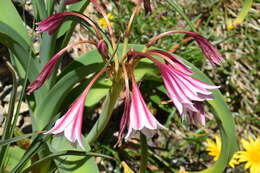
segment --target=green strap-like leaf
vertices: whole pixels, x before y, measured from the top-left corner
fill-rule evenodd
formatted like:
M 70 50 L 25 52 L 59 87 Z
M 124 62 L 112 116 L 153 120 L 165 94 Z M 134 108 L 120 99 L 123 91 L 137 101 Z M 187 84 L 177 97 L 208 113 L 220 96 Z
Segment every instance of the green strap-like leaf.
M 214 165 L 206 170 L 205 170 L 201 172 L 210 173 L 222 173 L 224 170 L 229 161 L 232 157 L 237 147 L 236 137 L 235 130 L 235 124 L 230 111 L 228 108 L 227 104 L 225 103 L 224 99 L 219 90 L 213 90 L 212 93 L 213 91 L 214 100 L 212 100 L 208 101 L 215 111 L 216 111 L 215 118 L 218 124 L 221 136 L 221 140 L 222 144 L 221 149 L 221 154 L 219 158 Z M 190 63 L 186 62 L 192 69 L 195 73 L 194 77 L 209 84 L 213 84 L 214 85 L 212 81 L 196 67 Z
M 62 152 L 66 152 L 68 150 L 73 150 L 74 154 L 75 155 L 69 155 L 61 156 L 57 158 L 54 160 L 58 168 L 59 172 L 64 173 L 71 173 L 69 172 L 78 173 L 90 172 L 93 173 L 99 173 L 97 165 L 93 156 L 93 153 L 88 155 L 87 153 L 91 150 L 89 146 L 86 142 L 86 139 L 83 139 L 83 144 L 85 148 L 85 150 L 82 149 L 77 146 L 72 146 L 72 144 L 63 136 L 54 136 L 49 146 L 50 150 L 55 154 Z
M 8 0 L 1 0 L 0 3 L 0 21 L 8 25 L 12 28 L 25 40 L 28 45 L 31 45 L 31 40 L 29 39 L 27 31 L 25 25 L 24 25 L 22 20 L 19 14 L 13 4 L 12 1 Z
M 23 69 L 22 68 L 23 72 L 27 68 L 29 57 L 33 55 L 29 55 L 30 51 L 30 47 L 22 37 L 12 28 L 6 24 L 2 22 L 0 22 L 0 43 L 1 43 L 10 49 L 17 59 L 15 60 L 20 63 Z M 33 81 L 39 73 L 40 69 L 39 65 L 34 57 L 31 59 L 31 63 L 29 67 L 29 71 L 28 75 L 29 81 Z M 37 99 L 41 98 L 41 94 L 42 96 L 44 92 L 45 94 L 47 90 L 46 86 L 42 86 L 40 90 L 36 93 L 35 94 Z M 18 70 L 18 72 L 20 71 L 22 70 Z M 16 68 L 18 68 L 17 65 Z

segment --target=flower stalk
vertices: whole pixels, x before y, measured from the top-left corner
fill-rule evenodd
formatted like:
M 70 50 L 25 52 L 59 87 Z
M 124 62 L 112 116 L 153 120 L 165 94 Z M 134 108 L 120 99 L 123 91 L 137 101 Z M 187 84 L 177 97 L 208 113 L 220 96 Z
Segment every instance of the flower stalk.
M 106 98 L 104 104 L 103 102 L 102 112 L 100 116 L 95 124 L 87 136 L 87 138 L 86 139 L 88 144 L 92 144 L 100 135 L 103 131 L 107 125 L 110 119 L 114 108 L 117 100 L 120 95 L 120 93 L 123 89 L 124 88 L 124 84 L 121 80 L 119 81 L 114 83 L 109 93 Z
M 147 143 L 146 136 L 140 132 L 140 136 L 141 148 L 141 158 L 140 169 L 140 173 L 145 173 L 147 168 L 148 154 L 148 147 Z
M 132 14 L 128 23 L 127 30 L 126 28 L 124 42 L 123 46 L 123 50 L 122 57 L 125 57 L 127 53 L 127 49 L 128 45 L 129 37 L 133 22 L 135 18 L 138 14 L 140 10 L 140 2 L 134 9 L 133 13 Z

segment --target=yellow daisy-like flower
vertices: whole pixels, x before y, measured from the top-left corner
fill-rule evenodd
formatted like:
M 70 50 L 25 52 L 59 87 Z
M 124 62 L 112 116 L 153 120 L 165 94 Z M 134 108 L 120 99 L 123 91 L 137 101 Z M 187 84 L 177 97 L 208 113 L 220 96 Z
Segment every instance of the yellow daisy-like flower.
M 107 28 L 107 24 L 103 16 L 102 18 L 98 19 L 98 22 L 101 27 L 101 28 L 106 29 Z M 115 17 L 110 13 L 109 12 L 107 16 L 112 26 L 113 26 L 114 23 L 110 21 Z
M 219 136 L 215 136 L 215 141 L 211 140 L 212 139 L 207 139 L 206 150 L 207 150 L 209 155 L 214 157 L 214 160 L 218 160 L 221 152 L 221 140 Z M 239 162 L 237 159 L 237 154 L 234 154 L 232 158 L 229 163 L 229 164 L 232 168 L 236 167 L 234 166 L 240 163 Z
M 236 156 L 239 160 L 239 162 L 246 162 L 244 168 L 250 170 L 250 173 L 260 173 L 260 137 L 257 137 L 255 141 L 252 137 L 251 138 L 250 136 L 248 141 L 244 139 L 241 140 L 242 146 L 245 150 L 246 151 L 238 151 L 236 154 Z
M 209 155 L 214 157 L 214 160 L 218 160 L 221 150 L 221 141 L 219 136 L 216 136 L 214 137 L 216 142 L 212 141 L 214 140 L 208 139 L 207 140 L 207 145 L 206 150 L 210 153 L 208 153 Z

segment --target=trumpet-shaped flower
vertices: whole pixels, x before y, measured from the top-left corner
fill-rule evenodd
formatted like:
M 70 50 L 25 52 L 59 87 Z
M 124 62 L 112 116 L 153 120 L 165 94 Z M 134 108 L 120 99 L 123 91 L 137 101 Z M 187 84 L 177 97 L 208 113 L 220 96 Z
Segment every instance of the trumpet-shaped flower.
M 50 76 L 58 61 L 58 60 L 61 56 L 63 54 L 69 49 L 74 46 L 78 45 L 79 44 L 87 43 L 91 44 L 96 45 L 96 43 L 92 41 L 84 40 L 86 41 L 81 41 L 68 46 L 61 50 L 53 56 L 43 68 L 40 73 L 36 78 L 28 87 L 27 95 L 28 94 L 29 94 L 41 87 L 43 84 L 48 78 Z
M 57 53 L 59 54 L 57 54 L 50 59 L 49 61 L 44 67 L 41 71 L 40 73 L 36 78 L 27 88 L 28 89 L 27 93 L 28 95 L 32 93 L 34 91 L 41 87 L 43 84 L 48 78 L 51 74 L 61 54 Z
M 50 16 L 43 20 L 35 24 L 38 25 L 37 29 L 36 29 L 38 33 L 39 33 L 43 32 L 48 31 L 49 34 L 51 34 L 55 33 L 58 29 L 59 27 L 67 16 L 71 15 L 71 13 L 69 12 L 61 12 L 63 13 L 58 13 Z
M 198 120 L 203 124 L 205 124 L 205 118 L 203 109 L 202 104 L 203 101 L 212 99 L 212 93 L 207 89 L 215 89 L 219 87 L 215 86 L 212 86 L 200 81 L 193 78 L 190 75 L 183 72 L 167 64 L 164 64 L 157 60 L 153 58 L 152 59 L 159 68 L 161 73 L 168 96 L 169 96 L 175 105 L 179 113 L 184 116 L 188 112 L 192 120 Z
M 89 25 L 94 29 L 99 40 L 102 39 L 102 36 L 100 32 L 97 28 L 95 23 L 87 17 L 79 13 L 73 12 L 62 12 L 50 16 L 43 20 L 35 24 L 38 25 L 37 29 L 36 29 L 38 33 L 41 33 L 47 31 L 50 35 L 56 32 L 60 26 L 65 20 L 70 19 L 73 17 L 78 18 L 79 18 L 85 22 Z M 78 0 L 69 0 L 65 1 L 65 4 L 69 4 L 74 3 Z
M 166 52 L 156 50 L 152 50 L 145 53 L 134 51 L 128 53 L 129 56 L 138 57 L 146 57 L 153 61 L 160 71 L 163 79 L 165 88 L 169 97 L 175 105 L 179 113 L 182 117 L 189 113 L 190 118 L 196 122 L 198 121 L 205 125 L 205 115 L 202 104 L 206 100 L 210 100 L 213 98 L 212 93 L 208 89 L 215 89 L 220 87 L 214 86 L 195 79 L 191 77 L 192 71 L 182 63 L 181 60 L 170 54 Z M 166 63 L 163 63 L 150 55 L 158 56 L 166 60 Z
M 133 73 L 131 71 L 132 87 L 132 92 L 131 103 L 128 121 L 128 132 L 125 137 L 126 140 L 130 138 L 132 134 L 136 131 L 140 131 L 147 136 L 151 136 L 150 137 L 154 135 L 156 130 L 159 129 L 164 129 L 165 127 L 159 123 L 149 110 L 139 90 L 135 80 L 134 77 Z
M 163 37 L 171 34 L 180 33 L 186 34 L 191 37 L 193 37 L 198 45 L 202 51 L 203 53 L 209 61 L 210 63 L 214 65 L 215 64 L 220 65 L 220 64 L 223 59 L 223 58 L 217 50 L 206 38 L 201 35 L 197 33 L 188 31 L 180 30 L 171 30 L 173 31 L 168 31 L 160 34 L 156 36 L 151 39 L 150 40 L 146 45 L 148 47 L 149 47 L 157 40 Z
M 47 132 L 45 133 L 48 134 L 58 134 L 64 132 L 64 136 L 72 143 L 78 143 L 81 148 L 84 149 L 84 147 L 82 141 L 82 135 L 81 131 L 82 127 L 82 122 L 84 109 L 86 94 L 88 93 L 84 92 L 70 107 L 66 114 L 61 117 L 61 118 L 57 120 L 53 128 Z
M 85 100 L 90 89 L 94 83 L 106 70 L 107 69 L 103 69 L 92 79 L 88 85 L 79 98 L 76 99 L 72 104 L 65 115 L 64 115 L 59 119 L 56 122 L 53 128 L 46 132 L 46 134 L 58 134 L 64 132 L 64 136 L 72 143 L 78 143 L 81 148 L 84 149 L 84 147 L 82 141 L 82 132 L 81 134 L 82 124 L 83 114 L 84 110 Z
M 184 32 L 188 35 L 194 38 L 196 42 L 201 49 L 203 53 L 210 62 L 211 64 L 215 64 L 220 65 L 222 60 L 223 60 L 222 56 L 220 54 L 217 50 L 206 38 L 199 34 L 194 32 Z

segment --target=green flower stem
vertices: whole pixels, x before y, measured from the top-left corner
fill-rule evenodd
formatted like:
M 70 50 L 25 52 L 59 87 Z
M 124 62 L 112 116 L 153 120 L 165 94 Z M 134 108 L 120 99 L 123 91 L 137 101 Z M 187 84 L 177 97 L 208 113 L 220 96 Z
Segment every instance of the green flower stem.
M 119 97 L 120 93 L 124 87 L 123 83 L 119 81 L 114 83 L 103 105 L 102 110 L 103 110 L 99 118 L 87 136 L 87 138 L 86 139 L 89 144 L 93 143 L 99 136 L 101 134 L 108 123 L 112 114 L 112 113 L 118 97 Z
M 148 152 L 148 147 L 146 137 L 144 134 L 140 133 L 141 150 L 141 158 L 140 169 L 140 173 L 145 173 L 147 168 Z
M 126 57 L 127 52 L 129 37 L 132 27 L 132 25 L 136 16 L 137 16 L 140 10 L 140 6 L 139 5 L 135 7 L 130 19 L 128 23 L 128 25 L 125 32 L 125 35 L 123 47 L 122 59 L 124 60 L 125 55 Z
M 125 55 L 126 57 L 128 45 L 129 38 L 127 37 L 125 37 L 123 45 L 123 51 L 122 56 L 122 60 L 124 60 Z

